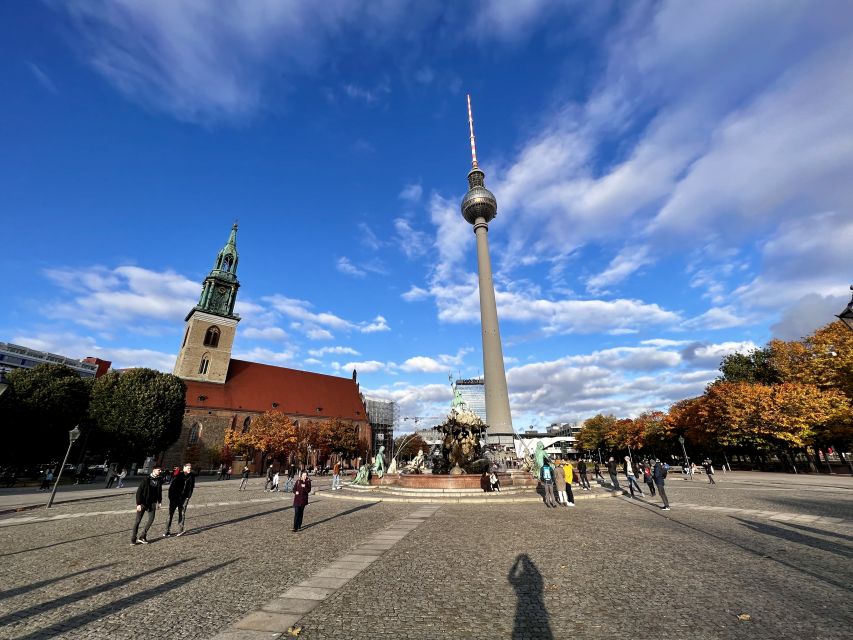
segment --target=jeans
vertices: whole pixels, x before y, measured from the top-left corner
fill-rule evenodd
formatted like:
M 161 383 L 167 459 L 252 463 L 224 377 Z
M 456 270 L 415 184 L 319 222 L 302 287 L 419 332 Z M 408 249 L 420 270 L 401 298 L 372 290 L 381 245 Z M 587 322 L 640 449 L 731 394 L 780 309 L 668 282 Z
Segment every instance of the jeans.
M 665 507 L 669 507 L 669 503 L 664 487 L 663 483 L 655 482 L 657 488 L 662 500 Z
M 247 478 L 242 478 L 241 483 L 239 487 L 238 491 L 244 490 L 248 482 L 248 478 L 246 477 Z
M 582 488 L 590 489 L 590 485 L 585 472 L 583 472 L 578 474 L 578 476 L 579 482 Z
M 554 494 L 554 488 L 551 482 L 544 483 L 545 493 L 545 502 L 547 505 L 554 506 L 556 505 Z
M 166 529 L 166 534 L 169 534 L 171 527 L 175 510 L 178 509 L 178 522 L 180 531 L 184 531 L 185 521 L 185 516 L 189 498 L 185 500 L 174 502 L 170 501 L 169 508 L 169 518 Z
M 615 473 L 610 473 L 611 483 L 612 486 L 614 490 L 621 490 L 621 486 L 619 484 L 617 476 Z
M 301 527 L 304 513 L 305 505 L 294 505 L 294 513 L 293 530 L 298 531 Z
M 341 479 L 340 474 L 333 474 L 332 484 L 332 488 L 333 490 L 341 488 Z
M 147 533 L 154 521 L 156 512 L 156 504 L 144 505 L 142 509 L 136 512 L 135 524 L 132 533 L 131 542 L 134 543 L 138 540 L 138 529 L 144 514 L 148 512 L 148 519 L 144 527 L 141 538 L 146 538 Z
M 632 497 L 634 496 L 634 489 L 636 488 L 637 492 L 643 495 L 643 493 L 639 486 L 638 482 L 631 474 L 627 474 L 627 478 L 629 486 L 629 490 Z
M 646 483 L 652 496 L 655 496 L 656 494 L 655 486 L 652 480 L 647 480 Z

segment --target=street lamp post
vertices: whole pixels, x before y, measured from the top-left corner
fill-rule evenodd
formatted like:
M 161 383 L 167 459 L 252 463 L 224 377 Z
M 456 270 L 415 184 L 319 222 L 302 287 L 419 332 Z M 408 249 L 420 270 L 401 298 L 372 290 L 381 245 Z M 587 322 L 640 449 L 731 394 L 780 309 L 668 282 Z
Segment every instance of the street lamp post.
M 681 444 L 688 472 L 692 481 L 693 478 L 692 471 L 690 467 L 689 459 L 686 453 L 685 440 L 683 436 L 679 436 L 678 440 Z
M 841 313 L 836 316 L 843 321 L 846 326 L 853 331 L 853 298 L 852 296 L 851 301 Z M 853 285 L 850 286 L 851 291 L 853 291 Z
M 69 444 L 65 456 L 61 465 L 52 491 L 48 502 L 45 508 L 49 508 L 52 506 L 59 483 L 72 447 L 74 443 L 79 437 L 81 433 L 78 426 L 76 426 L 71 430 L 69 432 Z
M 5 377 L 5 372 L 0 369 L 0 397 L 5 393 L 9 386 L 10 386 Z

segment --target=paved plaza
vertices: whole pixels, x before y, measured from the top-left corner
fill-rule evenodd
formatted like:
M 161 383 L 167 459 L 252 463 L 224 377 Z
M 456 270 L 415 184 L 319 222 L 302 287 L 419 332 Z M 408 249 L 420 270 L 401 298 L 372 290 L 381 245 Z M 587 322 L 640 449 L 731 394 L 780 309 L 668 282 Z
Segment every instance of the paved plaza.
M 134 639 L 139 638 L 259 639 L 280 637 L 260 629 L 282 625 L 299 627 L 302 639 L 390 637 L 423 638 L 600 638 L 609 637 L 716 638 L 851 638 L 853 632 L 853 481 L 849 477 L 737 473 L 717 476 L 717 487 L 671 475 L 667 487 L 673 511 L 663 513 L 655 503 L 621 497 L 577 501 L 576 508 L 547 509 L 539 503 L 421 504 L 374 499 L 344 500 L 328 491 L 328 480 L 317 480 L 319 490 L 306 510 L 303 532 L 292 534 L 291 495 L 263 493 L 261 480 L 253 480 L 249 491 L 237 492 L 239 480 L 200 483 L 192 499 L 186 535 L 134 547 L 129 544 L 134 499 L 126 494 L 60 504 L 53 509 L 27 511 L 0 517 L 0 638 Z M 150 539 L 163 532 L 165 510 L 157 518 Z M 27 500 L 6 491 L 0 498 L 17 504 Z

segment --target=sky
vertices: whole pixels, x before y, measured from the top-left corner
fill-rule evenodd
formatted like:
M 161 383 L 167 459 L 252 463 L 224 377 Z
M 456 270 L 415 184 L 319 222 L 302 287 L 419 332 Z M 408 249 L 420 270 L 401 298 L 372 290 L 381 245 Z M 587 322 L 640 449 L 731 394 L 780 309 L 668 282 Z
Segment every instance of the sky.
M 59 0 L 0 3 L 0 209 L 4 238 L 0 340 L 75 357 L 100 356 L 120 367 L 147 366 L 170 372 L 183 335 L 183 323 L 235 220 L 239 220 L 239 323 L 233 357 L 346 377 L 356 368 L 363 393 L 398 401 L 402 431 L 447 412 L 451 397 L 447 376 L 477 377 L 482 369 L 475 237 L 458 210 L 471 164 L 465 93 L 472 95 L 478 157 L 499 208 L 488 234 L 515 429 L 581 420 L 600 411 L 626 417 L 700 394 L 726 354 L 763 345 L 771 338 L 800 339 L 844 309 L 853 275 L 853 4 L 843 1 L 650 2 L 514 0 L 488 2 L 224 0 Z

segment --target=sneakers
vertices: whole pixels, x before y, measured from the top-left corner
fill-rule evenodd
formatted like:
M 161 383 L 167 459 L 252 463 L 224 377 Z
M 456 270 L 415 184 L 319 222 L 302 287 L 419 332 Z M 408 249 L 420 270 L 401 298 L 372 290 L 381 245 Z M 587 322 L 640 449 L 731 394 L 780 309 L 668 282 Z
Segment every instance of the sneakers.
M 666 506 L 665 506 L 660 509 L 664 511 L 669 511 L 671 510 L 670 507 Z
M 162 534 L 163 539 L 164 538 L 166 538 L 170 536 L 172 534 L 168 531 L 167 531 Z
M 574 502 L 570 502 L 565 506 L 570 507 L 574 507 L 575 505 L 575 503 Z
M 143 538 L 139 538 L 137 542 L 140 544 L 146 545 L 150 543 L 149 542 L 144 536 Z
M 130 544 L 132 546 L 136 546 L 140 544 L 141 544 L 141 542 L 137 540 L 132 540 Z
M 176 537 L 180 537 L 181 536 L 185 533 L 183 525 L 180 529 L 180 530 L 176 535 Z

